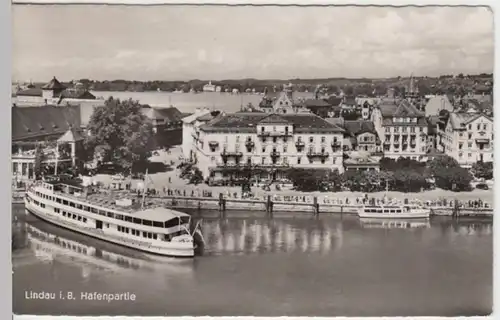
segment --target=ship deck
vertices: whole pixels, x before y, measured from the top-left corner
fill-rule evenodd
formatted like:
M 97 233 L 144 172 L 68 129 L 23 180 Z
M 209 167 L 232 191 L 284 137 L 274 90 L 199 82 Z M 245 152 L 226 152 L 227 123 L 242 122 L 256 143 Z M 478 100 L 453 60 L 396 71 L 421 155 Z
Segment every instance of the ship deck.
M 163 221 L 190 215 L 188 214 L 167 208 L 165 208 L 163 203 L 158 199 L 152 199 L 145 196 L 144 205 L 141 205 L 142 200 L 142 196 L 138 195 L 126 190 L 96 189 L 86 195 L 83 192 L 84 187 L 78 181 L 72 180 L 45 182 L 54 186 L 53 194 L 97 206 L 122 213 L 127 213 L 137 218 L 155 221 Z M 78 191 L 70 193 L 59 190 L 58 186 L 69 186 L 72 191 Z M 116 203 L 121 200 L 132 200 L 132 205 L 120 205 Z

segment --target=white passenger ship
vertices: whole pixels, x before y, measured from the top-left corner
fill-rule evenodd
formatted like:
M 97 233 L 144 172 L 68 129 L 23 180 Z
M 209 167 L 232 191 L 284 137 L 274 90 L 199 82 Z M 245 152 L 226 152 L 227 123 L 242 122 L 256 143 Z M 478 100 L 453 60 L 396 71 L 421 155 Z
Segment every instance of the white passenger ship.
M 74 180 L 54 178 L 36 182 L 28 188 L 24 199 L 26 211 L 31 213 L 46 221 L 61 227 L 116 244 L 139 250 L 156 255 L 178 257 L 194 257 L 195 251 L 194 233 L 199 232 L 198 225 L 191 234 L 189 230 L 191 221 L 189 215 L 157 205 L 144 205 L 144 193 L 141 201 L 133 201 L 130 193 L 118 192 L 107 190 L 97 190 L 92 186 L 83 186 Z
M 358 212 L 358 216 L 361 218 L 372 218 L 395 219 L 428 219 L 430 215 L 430 209 L 421 206 L 406 204 L 408 205 L 392 204 L 383 204 L 381 205 L 369 205 L 361 207 Z

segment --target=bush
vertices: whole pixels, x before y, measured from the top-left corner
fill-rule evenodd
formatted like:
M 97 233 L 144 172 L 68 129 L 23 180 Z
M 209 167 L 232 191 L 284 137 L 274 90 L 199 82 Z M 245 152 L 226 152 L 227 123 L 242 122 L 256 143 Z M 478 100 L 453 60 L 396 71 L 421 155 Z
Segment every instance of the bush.
M 202 173 L 199 169 L 195 167 L 193 170 L 191 175 L 189 179 L 189 183 L 192 184 L 197 185 L 203 182 L 203 177 Z
M 493 179 L 493 162 L 476 162 L 472 167 L 472 173 L 476 178 L 488 180 Z

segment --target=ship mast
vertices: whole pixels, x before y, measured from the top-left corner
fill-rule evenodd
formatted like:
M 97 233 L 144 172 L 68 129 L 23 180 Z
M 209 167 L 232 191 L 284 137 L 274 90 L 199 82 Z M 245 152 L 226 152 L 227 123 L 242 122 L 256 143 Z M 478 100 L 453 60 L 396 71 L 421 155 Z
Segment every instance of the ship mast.
M 144 179 L 143 191 L 141 203 L 141 210 L 145 209 L 144 208 L 144 205 L 146 193 L 146 188 L 148 176 L 148 169 L 146 169 L 146 171 Z

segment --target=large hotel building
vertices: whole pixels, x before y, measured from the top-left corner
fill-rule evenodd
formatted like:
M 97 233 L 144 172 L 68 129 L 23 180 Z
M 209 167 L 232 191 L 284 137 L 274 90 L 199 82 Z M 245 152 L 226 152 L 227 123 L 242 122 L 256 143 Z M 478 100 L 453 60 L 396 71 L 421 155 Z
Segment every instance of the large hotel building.
M 222 115 L 205 124 L 201 125 L 193 131 L 195 162 L 205 178 L 224 178 L 234 173 L 238 174 L 238 168 L 250 167 L 264 169 L 259 173 L 261 179 L 278 179 L 283 178 L 287 168 L 315 168 L 336 169 L 343 172 L 343 140 L 344 130 L 340 127 L 310 113 L 290 113 L 282 114 L 254 112 L 240 112 L 232 114 Z

